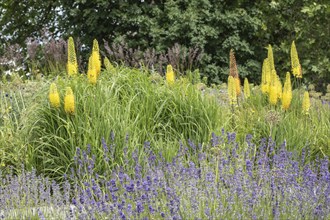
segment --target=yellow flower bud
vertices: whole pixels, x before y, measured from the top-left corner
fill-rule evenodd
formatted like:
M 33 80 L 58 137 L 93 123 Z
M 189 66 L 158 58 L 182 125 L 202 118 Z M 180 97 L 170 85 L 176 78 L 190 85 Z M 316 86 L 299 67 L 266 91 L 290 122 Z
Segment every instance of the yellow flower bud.
M 276 105 L 277 103 L 278 98 L 277 87 L 275 85 L 271 85 L 269 91 L 269 103 L 272 105 Z
M 74 41 L 72 37 L 71 36 L 68 40 L 68 44 L 67 49 L 68 53 L 67 70 L 69 76 L 73 76 L 78 74 L 78 67 L 76 55 L 74 43 Z
M 292 98 L 292 88 L 291 84 L 290 73 L 288 72 L 287 71 L 286 78 L 284 85 L 282 97 L 282 108 L 285 110 L 287 110 L 290 106 Z
M 276 86 L 278 99 L 282 99 L 282 84 L 278 75 L 276 77 L 276 83 L 275 81 Z
M 302 78 L 302 71 L 297 51 L 295 44 L 295 43 L 293 40 L 291 47 L 290 53 L 291 57 L 291 61 L 292 71 L 293 75 L 298 78 Z
M 234 51 L 232 48 L 230 51 L 230 66 L 229 75 L 233 77 L 233 78 L 237 78 L 239 77 L 238 74 L 238 70 L 236 61 L 234 53 Z
M 304 94 L 302 106 L 302 110 L 303 114 L 309 114 L 309 110 L 311 105 L 310 102 L 310 100 L 308 91 L 305 91 Z
M 64 109 L 67 114 L 69 114 L 73 115 L 75 111 L 75 104 L 74 95 L 72 90 L 71 87 L 67 87 L 66 90 L 66 92 L 64 100 Z
M 94 86 L 97 82 L 97 74 L 95 69 L 91 69 L 90 71 L 89 69 L 87 74 L 89 83 L 93 84 Z
M 268 45 L 268 58 L 267 56 L 269 65 L 271 71 L 275 71 L 274 59 L 272 47 L 271 45 Z
M 261 89 L 262 93 L 267 94 L 269 93 L 270 82 L 271 78 L 271 71 L 270 67 L 269 60 L 270 59 L 266 58 L 263 63 L 262 70 L 262 76 Z
M 238 97 L 241 93 L 241 90 L 240 79 L 238 78 L 234 78 L 235 80 L 235 84 L 236 94 Z
M 236 85 L 237 85 L 236 82 L 235 78 L 234 78 L 231 76 L 229 76 L 228 79 L 228 93 L 230 105 L 237 105 L 237 100 Z
M 89 59 L 88 68 L 87 77 L 89 82 L 94 85 L 97 83 L 97 72 L 95 68 L 94 67 L 95 63 L 93 61 L 93 55 L 91 55 Z
M 167 65 L 166 78 L 167 83 L 172 84 L 175 82 L 175 75 L 172 67 L 169 63 L 169 65 Z
M 278 77 L 275 70 L 273 70 L 271 74 L 271 80 L 269 90 L 269 103 L 272 105 L 276 105 L 277 103 L 277 102 L 279 95 L 278 85 L 279 85 L 278 81 Z
M 97 78 L 100 74 L 101 68 L 101 61 L 98 42 L 95 38 L 93 41 L 92 56 L 93 68 L 96 70 Z
M 233 77 L 235 80 L 236 96 L 239 96 L 241 93 L 241 88 L 239 76 L 238 71 L 236 60 L 233 49 L 231 49 L 229 54 L 230 64 L 229 75 Z
M 58 108 L 60 107 L 60 97 L 58 92 L 57 87 L 55 83 L 51 83 L 49 91 L 49 100 L 51 107 Z
M 245 78 L 244 81 L 244 96 L 246 99 L 250 97 L 250 90 L 249 83 L 247 78 Z

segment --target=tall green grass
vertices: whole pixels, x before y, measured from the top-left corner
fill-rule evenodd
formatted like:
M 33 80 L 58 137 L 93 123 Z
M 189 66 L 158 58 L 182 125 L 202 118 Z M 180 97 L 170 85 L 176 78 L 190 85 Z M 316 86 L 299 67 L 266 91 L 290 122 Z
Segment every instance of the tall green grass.
M 67 172 L 74 156 L 76 147 L 86 148 L 90 144 L 92 152 L 100 163 L 94 164 L 98 170 L 104 170 L 106 166 L 100 161 L 103 156 L 101 139 L 104 138 L 107 143 L 111 142 L 110 134 L 112 130 L 116 136 L 115 148 L 115 161 L 110 166 L 123 165 L 122 156 L 126 150 L 129 155 L 137 148 L 143 148 L 144 141 L 150 141 L 152 149 L 156 154 L 160 152 L 169 159 L 177 153 L 178 145 L 178 140 L 186 140 L 191 139 L 200 143 L 206 142 L 210 137 L 211 132 L 221 128 L 221 123 L 224 119 L 222 111 L 215 99 L 204 96 L 191 84 L 181 79 L 172 86 L 165 83 L 152 83 L 147 72 L 122 67 L 114 75 L 104 71 L 96 86 L 89 84 L 86 77 L 82 75 L 76 78 L 58 78 L 57 82 L 62 101 L 65 87 L 71 86 L 75 95 L 76 111 L 73 116 L 66 115 L 63 109 L 54 109 L 50 107 L 47 99 L 48 91 L 44 89 L 38 107 L 34 109 L 30 119 L 29 140 L 33 165 L 38 170 L 57 176 Z M 129 141 L 124 141 L 127 137 Z
M 0 85 L 1 90 L 0 91 L 0 169 L 5 169 L 10 167 L 8 166 L 16 166 L 19 164 L 26 163 L 27 155 L 26 147 L 26 143 L 25 139 L 26 135 L 24 132 L 28 126 L 28 110 L 33 103 L 32 93 L 35 91 L 33 82 L 29 83 L 15 82 L 8 83 L 3 81 Z

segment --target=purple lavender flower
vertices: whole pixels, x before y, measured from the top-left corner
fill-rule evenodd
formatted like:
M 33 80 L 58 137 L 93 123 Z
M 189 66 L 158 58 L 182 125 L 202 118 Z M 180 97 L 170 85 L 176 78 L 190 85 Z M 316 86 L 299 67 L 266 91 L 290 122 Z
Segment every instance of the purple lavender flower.
M 139 214 L 141 214 L 144 210 L 143 204 L 139 201 L 137 201 L 136 206 L 136 212 Z
M 220 144 L 218 138 L 214 132 L 212 132 L 211 137 L 211 146 L 214 147 L 219 145 Z
M 126 191 L 130 193 L 133 192 L 134 192 L 134 184 L 132 180 L 130 183 L 130 184 L 125 185 L 125 187 Z
M 121 211 L 119 211 L 120 218 L 123 220 L 126 220 L 126 218 L 125 214 Z
M 38 208 L 38 216 L 41 220 L 45 220 L 45 217 L 42 211 Z
M 248 159 L 246 159 L 246 170 L 249 176 L 252 178 L 253 174 L 252 173 L 252 162 Z
M 118 187 L 116 185 L 116 181 L 113 179 L 111 179 L 108 183 L 107 181 L 107 185 L 110 192 L 113 193 L 118 191 Z

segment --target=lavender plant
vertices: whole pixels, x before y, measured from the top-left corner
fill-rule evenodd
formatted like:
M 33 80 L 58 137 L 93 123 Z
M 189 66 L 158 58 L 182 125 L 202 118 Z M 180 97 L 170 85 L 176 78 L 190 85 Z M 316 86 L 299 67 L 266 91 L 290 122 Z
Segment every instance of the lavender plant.
M 1 218 L 20 218 L 30 216 L 36 216 L 40 219 L 49 219 L 54 218 L 65 219 L 262 219 L 329 219 L 330 213 L 330 181 L 329 162 L 327 158 L 316 160 L 312 163 L 305 162 L 309 152 L 304 149 L 301 157 L 294 153 L 287 151 L 285 141 L 277 151 L 274 143 L 270 138 L 263 138 L 258 145 L 252 141 L 252 135 L 246 135 L 246 151 L 236 141 L 236 133 L 223 133 L 219 136 L 213 134 L 210 143 L 206 146 L 188 141 L 187 147 L 180 143 L 180 149 L 171 162 L 166 161 L 161 153 L 156 155 L 152 150 L 149 142 L 145 142 L 143 150 L 144 154 L 136 150 L 131 155 L 125 154 L 124 159 L 133 166 L 117 166 L 100 173 L 95 172 L 96 159 L 88 146 L 85 151 L 77 147 L 73 165 L 68 173 L 64 175 L 62 183 L 53 182 L 34 171 L 26 173 L 23 168 L 19 176 L 12 175 L 0 176 L 0 214 Z M 103 140 L 103 160 L 108 162 L 114 159 L 114 150 L 112 144 L 108 145 Z

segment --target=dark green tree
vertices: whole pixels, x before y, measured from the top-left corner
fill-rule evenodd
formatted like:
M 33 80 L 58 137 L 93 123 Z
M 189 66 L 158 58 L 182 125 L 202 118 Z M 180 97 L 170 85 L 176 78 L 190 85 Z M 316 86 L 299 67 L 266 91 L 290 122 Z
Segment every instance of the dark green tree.
M 54 1 L 32 0 L 2 0 L 0 3 L 0 25 L 2 29 L 0 33 L 0 44 L 3 45 L 7 43 L 11 43 L 12 44 L 17 43 L 23 45 L 27 38 L 37 38 L 44 35 L 44 31 L 49 31 L 56 35 L 56 21 L 55 21 L 57 13 L 56 9 L 56 5 Z
M 95 37 L 100 43 L 105 40 L 111 43 L 125 42 L 131 48 L 142 51 L 153 47 L 158 53 L 165 52 L 177 42 L 185 48 L 198 47 L 203 50 L 203 55 L 198 64 L 202 76 L 207 76 L 210 83 L 218 83 L 227 79 L 229 63 L 229 49 L 234 49 L 239 71 L 241 77 L 248 77 L 250 82 L 260 83 L 261 63 L 266 54 L 265 47 L 269 44 L 273 45 L 276 65 L 279 75 L 283 77 L 286 72 L 290 70 L 289 50 L 292 40 L 295 40 L 304 73 L 304 80 L 322 83 L 330 80 L 329 41 L 330 6 L 327 0 L 321 0 L 317 2 L 310 0 L 256 1 L 230 0 L 139 0 L 99 0 L 95 1 L 79 0 L 60 0 L 56 1 L 44 0 L 23 1 L 13 0 L 4 0 L 0 2 L 1 48 L 6 42 L 23 44 L 27 37 L 41 38 L 46 32 L 51 37 L 59 36 L 66 39 L 70 36 L 80 39 L 87 51 Z
M 263 22 L 263 27 L 259 33 L 260 39 L 260 43 L 266 46 L 269 42 L 274 45 L 275 61 L 277 64 L 277 69 L 280 76 L 284 77 L 286 72 L 291 70 L 290 61 L 290 46 L 292 41 L 295 41 L 303 71 L 303 80 L 307 83 L 312 82 L 318 84 L 319 89 L 325 89 L 326 83 L 330 83 L 330 24 L 330 3 L 326 0 L 315 1 L 307 0 L 285 0 L 281 1 L 259 1 L 259 8 L 262 13 L 261 18 Z M 260 54 L 260 56 L 267 56 L 264 50 L 264 55 Z

